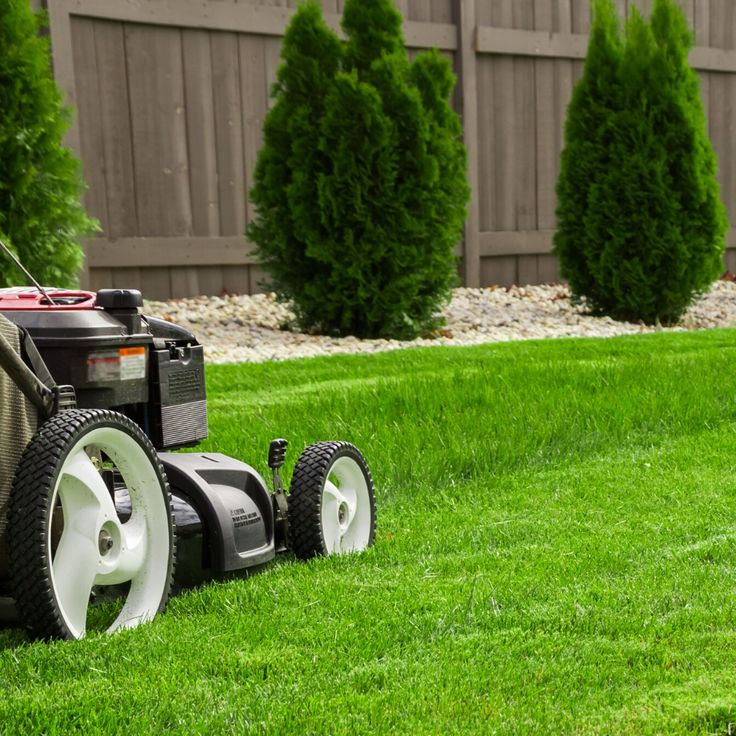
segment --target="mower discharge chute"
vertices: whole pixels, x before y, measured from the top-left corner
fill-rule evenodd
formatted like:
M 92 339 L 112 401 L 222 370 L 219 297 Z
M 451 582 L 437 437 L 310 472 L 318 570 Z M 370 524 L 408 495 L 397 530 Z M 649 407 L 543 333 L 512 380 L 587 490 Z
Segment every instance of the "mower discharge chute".
M 81 638 L 90 627 L 114 631 L 148 621 L 164 608 L 171 590 L 259 567 L 289 548 L 300 558 L 362 550 L 373 543 L 375 524 L 374 487 L 363 455 L 348 442 L 319 442 L 308 447 L 297 461 L 288 497 L 280 477 L 287 441 L 274 439 L 269 450 L 269 466 L 273 472 L 273 493 L 251 465 L 218 453 L 174 452 L 194 446 L 208 435 L 203 346 L 184 328 L 140 313 L 143 297 L 135 290 L 102 290 L 96 293 L 18 288 L 0 291 L 0 595 L 13 600 L 20 618 L 34 637 Z

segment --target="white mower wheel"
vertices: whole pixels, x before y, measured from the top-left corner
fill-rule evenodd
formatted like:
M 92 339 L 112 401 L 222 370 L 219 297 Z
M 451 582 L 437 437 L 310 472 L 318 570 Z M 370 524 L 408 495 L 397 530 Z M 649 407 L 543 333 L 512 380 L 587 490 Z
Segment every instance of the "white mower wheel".
M 349 442 L 318 442 L 306 448 L 299 458 L 294 471 L 288 499 L 289 546 L 299 558 L 306 559 L 319 555 L 343 554 L 362 550 L 374 544 L 376 514 L 374 485 L 369 469 L 360 451 Z
M 131 628 L 152 618 L 165 607 L 173 579 L 174 533 L 170 491 L 161 465 L 152 444 L 136 424 L 123 415 L 108 410 L 76 409 L 61 412 L 45 423 L 25 451 L 17 468 L 8 511 L 8 540 L 12 589 L 19 612 L 32 637 L 78 639 L 85 636 L 90 599 L 99 591 L 123 589 L 124 602 L 107 631 Z M 103 465 L 125 484 L 130 496 L 131 512 L 128 518 L 119 518 L 113 496 L 100 471 Z

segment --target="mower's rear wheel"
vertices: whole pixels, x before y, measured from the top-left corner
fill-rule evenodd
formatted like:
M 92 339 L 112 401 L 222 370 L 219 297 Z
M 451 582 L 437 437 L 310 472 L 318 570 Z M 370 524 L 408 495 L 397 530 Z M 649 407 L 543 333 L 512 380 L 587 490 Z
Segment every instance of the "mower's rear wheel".
M 61 412 L 45 423 L 25 450 L 16 473 L 8 511 L 8 535 L 12 589 L 22 619 L 33 637 L 77 639 L 85 636 L 92 600 L 105 600 L 107 590 L 123 600 L 116 605 L 108 602 L 108 621 L 96 614 L 89 617 L 109 631 L 130 628 L 153 618 L 166 604 L 173 576 L 174 541 L 171 499 L 165 474 L 153 447 L 138 426 L 125 416 L 109 410 L 76 409 Z M 124 483 L 130 496 L 131 511 L 122 518 L 116 511 L 111 479 Z
M 362 550 L 373 544 L 375 532 L 375 492 L 371 475 L 363 456 L 355 446 L 346 442 L 319 442 L 307 447 L 299 458 L 293 474 L 288 503 L 289 546 L 299 558 L 306 559 L 319 555 L 343 554 Z

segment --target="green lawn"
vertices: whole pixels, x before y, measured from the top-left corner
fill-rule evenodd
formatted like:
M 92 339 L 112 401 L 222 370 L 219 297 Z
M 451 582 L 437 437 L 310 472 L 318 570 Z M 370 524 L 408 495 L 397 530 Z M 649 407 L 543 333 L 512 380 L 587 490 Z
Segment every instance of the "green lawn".
M 268 439 L 284 435 L 292 441 L 287 478 L 301 446 L 319 439 L 349 439 L 364 450 L 376 481 L 379 514 L 376 546 L 363 555 L 299 563 L 286 556 L 259 575 L 190 592 L 173 599 L 165 616 L 138 630 L 71 643 L 30 644 L 17 629 L 0 634 L 0 733 L 93 733 L 422 734 L 559 733 L 730 734 L 736 728 L 736 331 L 723 331 L 421 350 L 209 369 L 211 436 L 205 447 L 244 458 L 265 474 Z

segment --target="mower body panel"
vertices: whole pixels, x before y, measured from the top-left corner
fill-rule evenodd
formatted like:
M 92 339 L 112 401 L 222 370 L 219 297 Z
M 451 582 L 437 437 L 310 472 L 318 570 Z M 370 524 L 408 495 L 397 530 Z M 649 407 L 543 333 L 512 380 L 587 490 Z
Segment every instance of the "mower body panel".
M 260 565 L 275 557 L 274 511 L 272 497 L 263 479 L 252 467 L 240 461 L 218 453 L 160 453 L 159 457 L 164 467 L 173 494 L 183 499 L 192 506 L 201 520 L 203 543 L 203 569 L 210 568 L 215 575 Z

